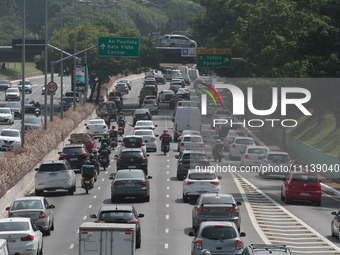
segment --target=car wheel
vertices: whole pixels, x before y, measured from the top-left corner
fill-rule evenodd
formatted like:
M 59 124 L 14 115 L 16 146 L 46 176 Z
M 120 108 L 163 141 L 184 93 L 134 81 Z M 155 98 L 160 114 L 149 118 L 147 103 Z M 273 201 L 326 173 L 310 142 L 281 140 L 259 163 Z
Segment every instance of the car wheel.
M 115 197 L 111 196 L 111 202 L 113 203 L 117 203 L 118 201 L 119 200 Z
M 69 196 L 70 195 L 74 195 L 74 188 L 76 187 L 71 187 L 68 191 Z
M 144 197 L 143 201 L 144 199 L 144 202 L 149 202 L 150 200 L 150 195 L 149 194 L 148 196 Z
M 136 249 L 142 248 L 141 247 L 141 242 L 137 242 L 139 243 L 136 243 Z
M 321 206 L 321 199 L 320 201 L 316 201 L 315 205 L 316 203 L 316 206 Z
M 39 190 L 35 189 L 35 195 L 38 196 L 43 196 L 44 190 Z
M 5 98 L 5 101 L 8 101 L 8 98 Z
M 183 202 L 186 203 L 188 202 L 188 198 L 184 195 L 183 196 Z
M 45 230 L 43 234 L 44 236 L 48 236 L 52 233 L 50 233 L 50 228 L 49 227 L 46 231 Z
M 286 204 L 289 204 L 291 202 L 290 198 L 289 200 L 286 192 L 285 197 L 285 199 L 284 200 Z
M 43 255 L 43 242 L 39 253 L 37 254 L 39 255 Z
M 52 224 L 50 230 L 53 231 L 54 231 L 54 221 L 53 219 Z
M 337 236 L 334 231 L 332 225 L 331 226 L 331 233 L 332 237 L 337 237 Z
M 282 190 L 281 191 L 281 201 L 284 201 L 285 199 L 283 195 Z

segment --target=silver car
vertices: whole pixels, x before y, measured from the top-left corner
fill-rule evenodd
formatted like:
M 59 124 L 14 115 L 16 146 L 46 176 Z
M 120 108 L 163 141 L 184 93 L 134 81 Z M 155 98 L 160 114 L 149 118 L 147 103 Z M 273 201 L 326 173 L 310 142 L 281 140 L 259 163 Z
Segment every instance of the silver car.
M 141 108 L 145 108 L 150 109 L 148 110 L 152 113 L 150 114 L 154 114 L 158 115 L 158 112 L 159 108 L 157 102 L 157 100 L 155 99 L 144 99 L 143 104 L 142 102 Z
M 283 176 L 287 177 L 289 175 L 293 162 L 288 153 L 279 151 L 269 151 L 261 163 L 261 166 L 259 174 L 262 178 L 264 178 L 269 175 L 276 175 Z
M 196 41 L 192 40 L 185 36 L 181 35 L 169 34 L 167 34 L 163 36 L 161 40 L 161 46 L 164 47 L 197 47 L 197 45 Z
M 24 217 L 31 218 L 34 223 L 42 230 L 44 235 L 50 235 L 50 231 L 54 229 L 54 217 L 52 209 L 56 208 L 53 204 L 50 205 L 44 197 L 38 196 L 32 196 L 30 197 L 25 197 L 17 198 L 12 202 L 11 206 L 6 208 L 6 211 L 8 211 L 8 217 Z
M 241 166 L 257 166 L 261 164 L 266 154 L 270 151 L 268 147 L 264 146 L 260 146 L 252 145 L 246 147 L 244 154 L 242 154 L 241 159 Z
M 185 150 L 203 150 L 205 149 L 205 145 L 201 136 L 199 135 L 187 134 L 183 136 L 182 135 L 182 139 L 179 143 L 178 150 L 180 153 Z
M 237 227 L 233 222 L 219 221 L 209 221 L 205 222 L 202 222 L 196 234 L 190 231 L 189 236 L 193 236 L 194 238 L 191 245 L 191 255 L 202 255 L 202 250 L 205 249 L 209 250 L 213 254 L 226 254 L 231 255 L 242 254 L 244 248 L 244 244 L 240 237 L 244 237 L 245 233 L 241 232 L 241 233 L 238 232 Z
M 0 122 L 5 124 L 10 125 L 14 123 L 14 112 L 10 109 L 12 108 L 6 107 L 1 107 L 0 110 Z
M 236 137 L 229 150 L 229 159 L 231 160 L 240 159 L 242 154 L 244 153 L 247 146 L 251 145 L 255 145 L 255 140 L 251 137 Z
M 153 130 L 151 129 L 137 129 L 139 130 L 135 130 L 133 135 L 139 135 L 143 137 L 146 146 L 146 150 L 149 151 L 151 150 L 155 152 L 157 151 L 157 146 L 156 137 L 158 137 L 158 135 L 155 135 Z
M 234 129 L 230 129 L 227 135 L 224 140 L 224 146 L 225 150 L 229 150 L 229 149 L 231 145 L 234 141 L 235 137 L 239 136 L 242 137 L 246 137 L 248 136 L 246 131 Z

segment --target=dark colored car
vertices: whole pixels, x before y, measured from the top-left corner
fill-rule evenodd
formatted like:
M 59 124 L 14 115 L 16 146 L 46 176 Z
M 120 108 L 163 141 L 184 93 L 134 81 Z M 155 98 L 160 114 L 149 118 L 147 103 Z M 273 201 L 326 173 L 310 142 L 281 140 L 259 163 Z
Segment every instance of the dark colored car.
M 114 97 L 110 97 L 109 100 L 109 101 L 113 101 L 115 103 L 117 111 L 119 111 L 119 113 L 122 109 L 122 107 L 123 105 L 121 100 L 120 97 L 116 96 L 112 96 Z
M 292 254 L 287 246 L 282 244 L 252 244 L 250 245 L 244 249 L 242 255 L 286 255 L 290 255 Z
M 25 120 L 24 128 L 26 132 L 28 130 L 36 129 L 40 128 L 42 126 L 42 122 L 40 118 L 39 117 L 35 117 L 31 116 L 33 117 L 27 117 Z
M 186 100 L 190 100 L 190 92 L 188 91 L 179 91 L 175 94 L 178 95 L 182 95 L 182 97 Z
M 34 113 L 36 108 L 35 103 L 35 101 L 34 100 L 26 99 L 25 100 L 24 104 L 25 106 L 25 113 Z
M 159 84 L 165 84 L 166 82 L 166 80 L 163 74 L 155 74 L 155 76 L 154 77 L 158 85 Z
M 239 210 L 238 206 L 240 206 L 242 202 L 235 201 L 232 195 L 228 194 L 224 194 L 204 193 L 206 194 L 201 194 L 196 203 L 192 211 L 192 227 L 196 232 L 201 222 L 206 221 L 229 221 L 235 223 L 240 232 L 241 219 Z
M 112 97 L 116 97 L 116 96 L 120 98 L 121 99 L 121 103 L 123 106 L 123 96 L 121 92 L 117 91 L 114 91 L 110 92 L 108 97 L 109 101 L 113 101 L 109 99 Z
M 21 113 L 21 103 L 17 102 L 10 102 L 4 107 L 7 107 L 11 109 L 14 114 L 15 117 L 21 118 L 22 114 Z
M 66 98 L 72 98 L 73 100 L 74 96 L 74 92 L 72 91 L 68 91 L 70 92 L 66 92 L 64 96 Z M 76 92 L 75 93 L 76 102 L 79 102 L 79 94 L 80 93 Z
M 114 177 L 111 176 L 110 179 L 113 180 L 111 184 L 111 202 L 114 203 L 120 198 L 132 197 L 136 198 L 140 198 L 142 201 L 149 202 L 150 198 L 150 186 L 149 179 L 153 178 L 150 176 L 146 176 L 143 170 L 137 169 L 126 169 L 122 170 L 118 170 Z
M 209 160 L 204 151 L 200 150 L 185 150 L 178 156 L 175 157 L 178 158 L 177 167 L 177 179 L 182 180 L 184 180 L 187 174 L 189 169 L 195 169 L 196 166 L 205 167 L 210 166 L 210 164 Z
M 136 109 L 133 115 L 133 126 L 135 126 L 136 122 L 139 120 L 151 120 L 152 118 L 152 116 L 149 110 L 150 109 L 144 108 L 142 109 Z
M 179 95 L 175 94 L 177 95 L 172 95 L 172 99 L 171 97 L 169 104 L 170 109 L 174 109 L 177 104 L 179 101 L 183 101 L 185 100 L 183 96 L 184 95 Z
M 172 84 L 169 89 L 173 91 L 175 92 L 173 93 L 177 93 L 178 90 L 180 90 L 178 89 L 182 87 L 182 85 L 178 83 L 174 84 Z
M 131 224 L 135 224 L 136 226 L 136 248 L 140 248 L 141 246 L 141 226 L 139 218 L 145 217 L 144 216 L 144 214 L 138 214 L 134 207 L 129 205 L 112 205 L 110 206 L 102 206 L 99 210 L 98 215 L 94 214 L 90 214 L 90 218 L 96 218 L 95 222 L 100 223 L 110 223 Z
M 117 160 L 117 171 L 121 169 L 142 169 L 147 176 L 148 172 L 148 160 L 147 158 L 149 155 L 145 153 L 142 149 L 143 148 L 124 148 L 126 149 L 122 149 L 119 155 L 115 155 L 115 159 Z
M 70 98 L 66 97 L 68 98 L 63 98 L 63 110 L 64 112 L 68 110 L 72 107 L 74 102 L 73 103 L 73 98 Z M 60 103 L 60 111 L 61 109 L 61 101 Z
M 0 80 L 0 90 L 6 90 L 11 87 L 11 82 L 8 80 Z
M 163 103 L 165 103 L 170 102 L 170 101 L 172 97 L 175 93 L 171 90 L 163 90 L 159 93 L 158 98 L 158 100 Z
M 145 97 L 145 96 L 150 95 L 156 95 L 157 97 L 157 91 L 158 91 L 156 86 L 154 85 L 145 85 L 141 91 L 140 93 L 139 100 L 139 104 L 141 105 Z
M 67 145 L 63 148 L 62 152 L 57 152 L 60 154 L 59 159 L 62 160 L 67 160 L 72 168 L 73 169 L 80 169 L 81 167 L 85 162 L 85 161 L 89 159 L 89 154 L 84 144 L 70 144 L 68 145 Z

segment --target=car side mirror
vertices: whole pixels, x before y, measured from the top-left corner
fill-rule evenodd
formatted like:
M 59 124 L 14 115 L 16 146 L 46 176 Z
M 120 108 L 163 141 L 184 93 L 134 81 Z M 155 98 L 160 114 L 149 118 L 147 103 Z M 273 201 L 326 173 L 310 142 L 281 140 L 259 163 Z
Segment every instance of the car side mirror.
M 58 152 L 58 154 L 61 154 L 61 152 Z
M 4 210 L 9 211 L 10 207 L 6 207 L 6 209 Z
M 242 232 L 240 233 L 240 237 L 245 237 L 246 235 L 246 233 Z
M 147 179 L 152 179 L 152 176 L 147 176 Z
M 91 213 L 90 218 L 97 218 L 97 215 L 96 214 L 92 214 Z
M 118 156 L 117 154 L 115 155 L 114 156 L 115 159 L 119 157 Z
M 155 127 L 158 127 L 158 125 L 155 125 Z
M 50 206 L 49 204 L 49 209 L 54 209 L 55 207 L 52 203 Z
M 144 214 L 138 214 L 139 219 L 140 218 L 143 218 L 144 216 Z
M 39 168 L 35 168 L 35 171 L 39 171 Z
M 189 236 L 194 237 L 195 235 L 195 233 L 193 232 L 189 232 Z
M 179 157 L 179 155 L 175 155 L 175 158 L 178 159 Z
M 336 212 L 331 212 L 331 215 L 336 215 L 338 213 Z M 7 208 L 6 209 L 7 211 Z
M 221 180 L 222 178 L 222 176 L 218 176 L 218 179 Z
M 159 135 L 157 134 L 155 134 L 155 137 L 159 137 Z
M 243 204 L 239 201 L 237 201 L 236 204 L 237 206 L 241 206 Z
M 115 178 L 112 176 L 110 176 L 109 179 L 112 180 Z
M 151 154 L 146 154 L 147 157 L 151 156 L 149 155 Z

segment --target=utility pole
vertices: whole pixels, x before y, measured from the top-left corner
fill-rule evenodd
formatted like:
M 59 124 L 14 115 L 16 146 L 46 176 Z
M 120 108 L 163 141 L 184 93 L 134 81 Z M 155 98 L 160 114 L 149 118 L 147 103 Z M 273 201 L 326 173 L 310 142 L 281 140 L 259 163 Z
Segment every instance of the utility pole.
M 25 26 L 26 6 L 26 0 L 23 0 L 23 33 L 22 38 L 23 36 L 22 49 L 22 86 L 21 84 L 22 92 L 22 96 L 21 101 L 22 99 L 22 105 L 21 107 L 22 113 L 21 130 L 21 146 L 24 147 L 25 139 L 25 46 L 26 48 L 25 41 L 25 37 L 26 35 L 25 30 Z

